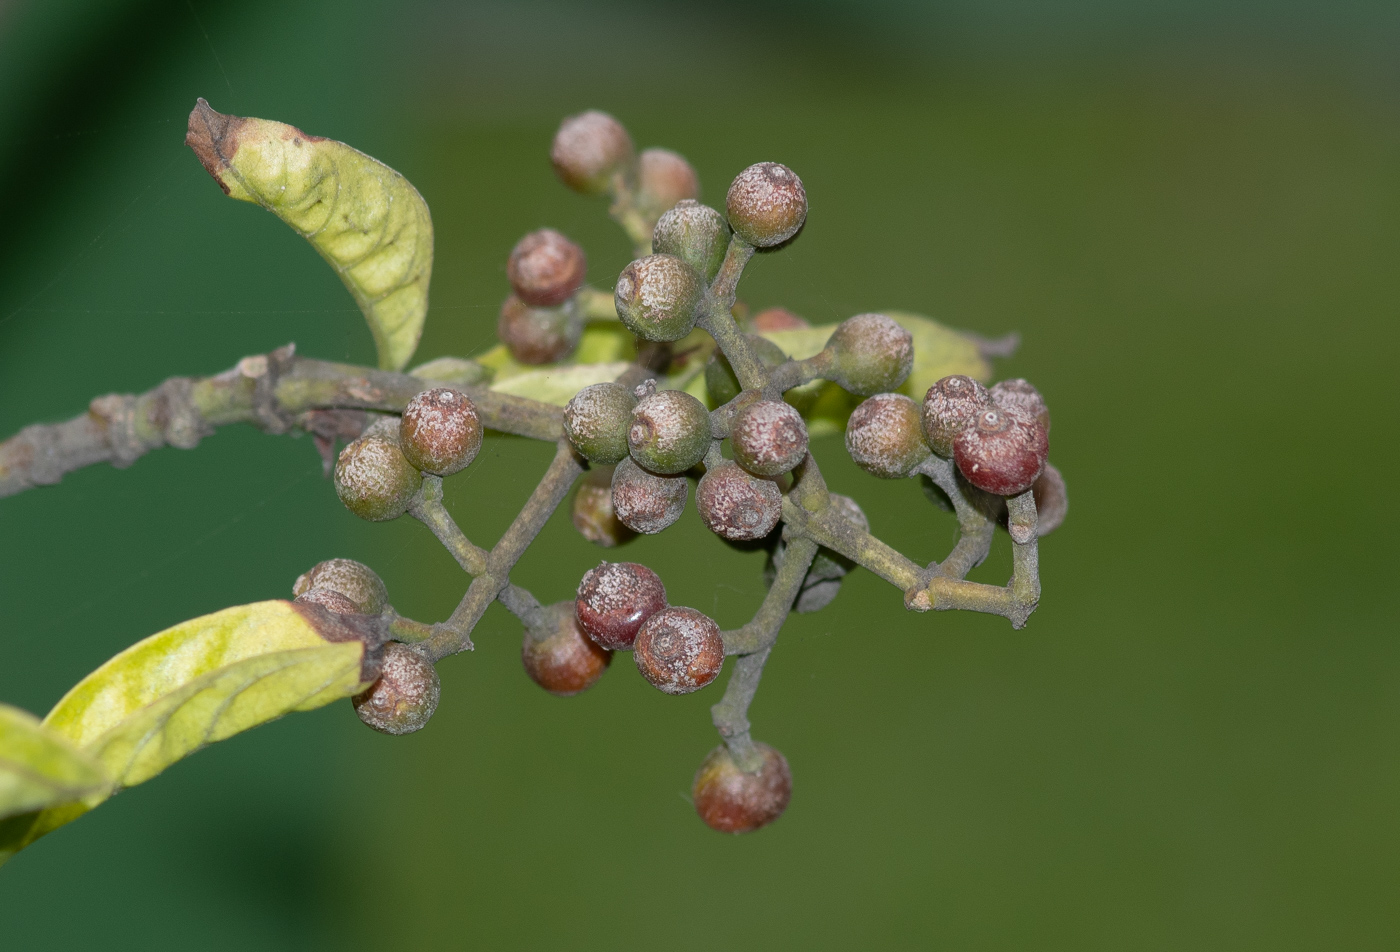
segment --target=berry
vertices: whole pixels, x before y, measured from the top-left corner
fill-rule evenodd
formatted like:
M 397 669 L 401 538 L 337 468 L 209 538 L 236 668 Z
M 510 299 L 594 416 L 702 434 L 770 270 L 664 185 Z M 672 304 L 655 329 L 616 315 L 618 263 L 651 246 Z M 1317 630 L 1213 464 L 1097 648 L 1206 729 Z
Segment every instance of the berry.
M 604 192 L 608 187 L 612 176 L 626 167 L 633 157 L 633 144 L 625 128 L 613 117 L 600 111 L 592 110 L 565 118 L 556 134 L 551 147 L 551 161 L 558 176 L 570 189 L 587 194 Z
M 761 248 L 774 247 L 794 237 L 804 224 L 808 207 L 807 198 L 799 176 L 780 163 L 763 162 L 751 166 L 741 172 L 731 184 L 726 201 L 729 222 L 735 233 L 751 245 Z
M 665 587 L 659 577 L 647 567 L 631 562 L 613 563 L 604 562 L 585 574 L 578 589 L 575 610 L 580 625 L 586 634 L 601 646 L 610 650 L 631 650 L 638 632 L 647 619 L 667 606 Z
M 592 462 L 607 465 L 615 464 L 628 456 L 628 431 L 631 425 L 633 409 L 637 406 L 637 399 L 632 390 L 615 382 L 605 382 L 584 387 L 570 399 L 563 410 L 563 421 L 566 434 L 579 453 Z
M 513 295 L 506 299 L 501 308 L 497 330 L 498 336 L 517 362 L 533 365 L 555 363 L 568 357 L 577 345 L 582 334 L 583 324 L 578 318 L 562 310 L 533 308 Z
M 515 246 L 508 259 L 507 276 L 517 297 L 526 304 L 536 307 L 557 307 L 570 298 L 583 284 L 586 271 L 586 259 L 582 249 L 558 231 L 546 228 L 526 234 Z
M 723 665 L 724 649 L 719 626 L 709 617 L 694 609 L 681 607 L 668 607 L 651 615 L 638 632 L 633 646 L 634 658 L 639 670 L 649 683 L 668 694 L 685 694 L 701 689 L 715 679 Z
M 688 199 L 680 202 L 660 216 L 653 234 L 653 248 L 655 252 L 676 256 L 687 263 L 708 282 L 713 280 L 724 260 L 731 233 L 727 224 L 716 209 Z
M 766 744 L 755 743 L 754 747 L 762 757 L 762 764 L 756 772 L 747 773 L 740 769 L 726 746 L 720 745 L 708 755 L 697 772 L 693 785 L 692 796 L 698 814 L 707 825 L 720 832 L 739 834 L 754 831 L 778 818 L 785 810 L 791 798 L 791 773 L 787 762 L 781 753 Z
M 699 194 L 699 181 L 696 172 L 686 159 L 676 152 L 661 148 L 649 148 L 640 153 L 638 166 L 639 202 L 642 211 L 650 220 L 654 220 L 683 200 L 695 200 Z
M 733 420 L 730 437 L 735 461 L 750 473 L 760 476 L 777 476 L 790 471 L 806 457 L 808 445 L 807 428 L 800 414 L 790 405 L 780 400 L 759 400 L 742 409 Z
M 760 333 L 789 330 L 807 329 L 811 326 L 809 322 L 797 315 L 781 307 L 767 308 L 752 317 L 751 323 L 753 330 Z
M 999 382 L 990 388 L 989 395 L 992 402 L 999 406 L 1017 406 L 1035 416 L 1048 433 L 1050 426 L 1050 417 L 1048 408 L 1043 397 L 1036 388 L 1024 379 L 1018 378 Z
M 397 445 L 387 439 L 376 437 L 361 437 L 348 444 L 340 453 L 335 470 L 334 483 L 338 496 L 346 507 L 357 516 L 370 521 L 387 521 L 398 517 L 405 512 L 421 485 L 422 476 L 408 461 Z
M 571 517 L 574 526 L 586 539 L 602 547 L 610 548 L 631 540 L 636 534 L 618 519 L 612 503 L 611 483 L 613 478 L 613 466 L 598 466 L 589 470 L 580 482 L 574 498 Z
M 642 398 L 632 412 L 632 421 L 627 436 L 631 457 L 647 470 L 662 475 L 671 475 L 684 472 L 702 460 L 711 443 L 709 413 L 697 398 L 681 390 L 661 390 Z
M 575 616 L 573 602 L 562 602 L 546 607 L 547 619 L 543 628 L 526 628 L 522 648 L 522 661 L 527 674 L 540 686 L 555 696 L 570 696 L 580 693 L 594 684 L 611 662 L 612 654 L 587 637 L 579 626 Z
M 680 258 L 669 254 L 654 254 L 630 263 L 619 275 L 615 288 L 615 309 L 621 320 L 634 334 L 648 341 L 674 341 L 686 336 L 694 327 L 704 289 L 703 283 L 697 271 Z
M 321 562 L 297 578 L 292 591 L 295 596 L 301 596 L 315 589 L 325 589 L 337 592 L 351 599 L 356 604 L 356 611 L 367 614 L 379 614 L 388 604 L 387 590 L 383 582 L 375 572 L 367 566 L 354 560 L 337 558 Z
M 749 541 L 766 537 L 778 523 L 782 510 L 782 494 L 773 480 L 752 476 L 733 462 L 725 460 L 706 472 L 697 485 L 696 502 L 702 520 L 713 532 L 730 541 Z
M 297 596 L 294 601 L 301 604 L 316 604 L 335 614 L 355 614 L 359 613 L 358 605 L 349 597 L 339 592 L 325 588 L 316 588 Z
M 1042 472 L 1032 487 L 1034 500 L 1037 508 L 1037 536 L 1044 536 L 1058 528 L 1063 522 L 1067 512 L 1067 494 L 1064 479 L 1056 467 L 1047 462 Z
M 463 469 L 474 460 L 482 444 L 483 429 L 475 407 L 465 395 L 452 388 L 435 388 L 417 394 L 407 404 L 401 420 L 399 438 L 401 450 L 408 462 L 419 470 L 441 476 L 451 475 Z
M 841 323 L 828 341 L 827 348 L 832 358 L 831 379 L 849 392 L 863 396 L 896 389 L 908 377 L 913 365 L 913 345 L 911 333 L 886 315 L 869 313 L 855 316 Z
M 943 458 L 953 457 L 953 443 L 957 435 L 977 413 L 989 406 L 991 401 L 988 392 L 979 382 L 965 375 L 951 375 L 938 380 L 926 393 L 922 407 L 922 422 L 926 440 L 932 451 Z
M 391 642 L 384 648 L 381 676 L 372 686 L 352 699 L 355 711 L 363 722 L 380 732 L 397 735 L 410 733 L 422 729 L 436 709 L 440 696 L 440 680 L 432 664 L 411 648 L 396 642 Z
M 648 472 L 629 458 L 619 463 L 614 472 L 611 490 L 613 507 L 619 520 L 631 530 L 644 534 L 654 534 L 660 532 L 678 520 L 684 509 L 688 490 L 688 483 L 684 476 L 659 476 Z
M 967 480 L 979 489 L 1001 496 L 1017 495 L 1031 488 L 1043 469 L 1048 453 L 1048 440 L 1044 427 L 1029 413 L 1017 407 L 990 407 L 979 412 L 969 424 L 963 428 L 954 441 L 954 459 L 959 469 Z
M 901 394 L 881 393 L 870 397 L 858 405 L 847 422 L 846 447 L 851 457 L 862 469 L 880 478 L 904 478 L 931 455 L 924 439 L 919 408 L 912 399 Z
M 742 388 L 728 359 L 722 351 L 716 348 L 706 365 L 705 374 L 707 393 L 716 407 L 731 402 L 739 393 Z M 770 370 L 787 361 L 787 356 L 777 344 L 756 334 L 746 334 L 745 338 L 753 348 L 761 364 Z

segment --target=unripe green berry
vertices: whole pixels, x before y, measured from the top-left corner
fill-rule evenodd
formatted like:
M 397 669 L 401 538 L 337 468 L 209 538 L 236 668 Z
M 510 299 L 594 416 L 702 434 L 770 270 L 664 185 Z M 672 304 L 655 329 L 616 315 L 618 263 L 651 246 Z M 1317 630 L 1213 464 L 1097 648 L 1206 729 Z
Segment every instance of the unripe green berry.
M 1015 406 L 1001 407 L 992 406 L 983 410 L 960 431 L 954 442 L 954 459 L 963 476 L 977 488 L 1001 496 L 1015 496 L 1030 489 L 1045 467 L 1048 453 L 1048 439 L 1044 428 L 1033 415 Z
M 707 362 L 705 373 L 707 394 L 715 406 L 721 406 L 733 400 L 741 391 L 741 386 L 731 364 L 722 350 L 716 348 Z M 785 362 L 788 358 L 777 344 L 756 334 L 746 334 L 745 338 L 753 349 L 761 364 L 769 370 Z
M 405 407 L 400 426 L 399 445 L 408 462 L 421 471 L 440 476 L 448 476 L 462 470 L 475 459 L 483 441 L 483 428 L 475 407 L 465 395 L 453 388 L 433 388 L 415 395 Z
M 897 389 L 909 375 L 913 365 L 913 342 L 911 333 L 886 315 L 870 313 L 848 318 L 833 333 L 826 346 L 832 360 L 830 378 L 843 388 L 856 395 L 865 396 Z
M 612 503 L 618 518 L 628 528 L 643 534 L 659 533 L 679 519 L 684 509 L 688 490 L 688 482 L 684 476 L 660 476 L 647 472 L 629 457 L 619 463 L 615 469 L 612 484 Z
M 688 199 L 680 201 L 660 216 L 653 234 L 653 250 L 657 253 L 669 254 L 682 259 L 708 282 L 714 279 L 725 257 L 731 232 L 718 210 Z
M 756 772 L 746 773 L 735 762 L 727 747 L 721 744 L 708 755 L 697 772 L 693 785 L 692 797 L 697 813 L 706 824 L 716 831 L 735 834 L 752 832 L 777 819 L 785 810 L 791 799 L 791 773 L 787 762 L 780 752 L 762 742 L 753 745 L 762 758 L 762 764 Z
M 676 152 L 662 148 L 649 148 L 640 153 L 638 165 L 638 203 L 643 214 L 650 220 L 654 220 L 683 200 L 695 200 L 699 194 L 699 181 L 696 172 L 687 160 Z
M 378 575 L 367 566 L 354 560 L 337 558 L 320 562 L 297 578 L 292 591 L 295 596 L 301 596 L 315 589 L 325 589 L 340 593 L 356 604 L 356 611 L 367 614 L 379 614 L 388 604 L 387 589 Z
M 517 297 L 526 304 L 535 307 L 552 308 L 563 304 L 583 285 L 586 273 L 586 256 L 579 246 L 554 229 L 544 228 L 525 235 L 514 247 L 507 262 L 507 276 Z
M 939 380 L 927 391 L 922 406 L 922 423 L 926 440 L 933 452 L 945 458 L 953 457 L 953 443 L 960 431 L 982 410 L 991 405 L 989 393 L 979 382 L 965 375 L 950 375 Z
M 411 465 L 395 443 L 379 437 L 362 437 L 347 445 L 339 455 L 334 480 L 336 491 L 343 504 L 357 516 L 370 521 L 386 521 L 399 517 L 405 512 L 421 485 L 422 478 L 418 470 Z
M 699 273 L 679 257 L 667 254 L 654 254 L 631 262 L 619 275 L 615 288 L 615 309 L 624 325 L 643 340 L 662 342 L 678 340 L 691 332 L 697 320 L 704 286 Z
M 601 676 L 611 661 L 611 653 L 594 642 L 583 632 L 575 616 L 573 601 L 549 605 L 545 610 L 546 620 L 541 628 L 526 628 L 522 646 L 522 663 L 527 673 L 538 685 L 556 696 L 573 696 L 592 686 Z
M 513 294 L 506 299 L 501 308 L 497 330 L 500 339 L 507 347 L 514 359 L 520 363 L 534 365 L 556 363 L 568 357 L 576 347 L 582 334 L 583 324 L 580 319 L 564 310 L 530 307 Z
M 380 732 L 397 735 L 414 732 L 424 727 L 436 709 L 440 696 L 440 680 L 432 664 L 411 648 L 395 641 L 385 646 L 380 677 L 372 686 L 352 699 L 355 711 L 363 722 Z
M 733 541 L 750 541 L 766 537 L 777 525 L 782 513 L 782 493 L 772 480 L 751 475 L 732 461 L 725 460 L 707 471 L 697 484 L 696 495 L 697 508 L 705 525 L 723 538 Z
M 992 402 L 999 406 L 1016 406 L 1034 415 L 1048 433 L 1050 426 L 1050 416 L 1047 404 L 1037 389 L 1026 380 L 1018 378 L 997 382 L 988 392 Z
M 1037 535 L 1043 537 L 1058 528 L 1064 521 L 1067 511 L 1067 492 L 1065 482 L 1062 475 L 1055 466 L 1047 462 L 1042 472 L 1033 485 L 1033 496 L 1037 510 Z
M 613 117 L 601 111 L 592 110 L 563 119 L 551 146 L 551 161 L 558 176 L 570 189 L 587 194 L 605 192 L 613 175 L 623 170 L 633 159 L 633 144 L 625 128 Z
M 846 446 L 851 458 L 863 469 L 880 478 L 904 478 L 931 455 L 924 438 L 918 405 L 902 394 L 882 393 L 866 399 L 853 412 L 848 421 L 846 432 Z
M 663 692 L 674 695 L 690 693 L 702 688 L 714 680 L 722 668 L 724 648 L 719 626 L 709 617 L 694 609 L 681 607 L 668 607 L 651 615 L 639 630 L 633 645 L 633 655 L 638 668 L 646 680 Z
M 627 437 L 631 457 L 645 469 L 661 475 L 681 474 L 703 460 L 712 440 L 708 412 L 697 398 L 681 390 L 661 390 L 640 399 L 632 412 L 632 421 Z
M 749 472 L 758 476 L 774 477 L 789 472 L 806 458 L 808 444 L 808 432 L 804 421 L 796 409 L 781 400 L 759 400 L 740 410 L 732 422 L 730 437 L 735 462 Z
M 632 390 L 615 382 L 605 382 L 582 388 L 566 405 L 563 412 L 564 429 L 573 446 L 587 459 L 594 463 L 612 465 L 628 457 L 628 431 L 632 422 L 632 412 L 638 401 Z
M 615 563 L 604 562 L 585 574 L 577 591 L 575 613 L 584 632 L 601 646 L 610 650 L 630 650 L 642 625 L 655 613 L 667 607 L 665 588 L 659 577 L 646 566 L 631 562 Z
M 580 481 L 573 501 L 571 517 L 574 526 L 584 538 L 604 548 L 611 548 L 631 540 L 637 534 L 618 519 L 612 503 L 611 485 L 614 471 L 612 466 L 594 466 Z
M 794 237 L 804 224 L 808 207 L 807 198 L 800 178 L 786 166 L 772 162 L 763 162 L 748 167 L 735 178 L 729 190 L 726 201 L 728 220 L 733 231 L 751 245 L 761 248 L 773 247 Z

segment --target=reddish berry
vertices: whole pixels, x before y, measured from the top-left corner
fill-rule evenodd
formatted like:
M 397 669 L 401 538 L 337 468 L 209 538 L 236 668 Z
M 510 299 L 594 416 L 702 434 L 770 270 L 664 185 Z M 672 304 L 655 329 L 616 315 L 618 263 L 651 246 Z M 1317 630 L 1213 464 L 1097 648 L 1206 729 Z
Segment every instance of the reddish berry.
M 585 635 L 575 617 L 573 602 L 560 602 L 546 608 L 547 622 L 541 629 L 526 629 L 522 647 L 522 661 L 528 675 L 539 685 L 556 696 L 573 696 L 593 685 L 611 662 L 611 654 Z
M 725 256 L 731 233 L 727 224 L 715 209 L 691 200 L 683 200 L 660 216 L 653 234 L 653 248 L 656 253 L 672 255 L 683 260 L 708 282 L 716 276 Z
M 333 591 L 349 598 L 355 605 L 358 612 L 368 614 L 379 614 L 388 604 L 387 590 L 383 582 L 375 572 L 367 566 L 351 559 L 332 559 L 319 563 L 297 578 L 293 588 L 293 595 L 302 596 L 318 588 Z
M 515 246 L 508 259 L 507 276 L 517 297 L 527 305 L 548 308 L 556 307 L 567 301 L 584 282 L 586 271 L 586 259 L 582 249 L 558 231 L 546 228 L 526 234 Z
M 1044 427 L 1030 414 L 1016 407 L 990 407 L 981 411 L 958 435 L 954 442 L 954 460 L 965 478 L 977 488 L 1001 496 L 1017 495 L 1031 488 L 1045 465 L 1048 453 L 1048 440 Z
M 647 619 L 667 606 L 665 588 L 659 577 L 647 567 L 631 562 L 613 563 L 604 562 L 585 574 L 578 589 L 575 607 L 577 618 L 585 633 L 601 646 L 610 650 L 631 650 L 639 630 Z
M 404 410 L 400 427 L 399 440 L 402 452 L 409 463 L 419 470 L 441 476 L 451 475 L 463 469 L 474 460 L 482 444 L 483 429 L 475 407 L 465 395 L 451 388 L 435 388 L 418 394 L 411 399 Z
M 713 405 L 717 407 L 730 402 L 741 392 L 741 386 L 726 355 L 717 347 L 710 357 L 705 370 L 705 377 L 707 393 Z M 787 356 L 777 344 L 756 334 L 746 334 L 745 338 L 753 349 L 761 364 L 769 370 L 787 361 Z
M 600 111 L 591 110 L 565 119 L 556 134 L 551 147 L 551 161 L 558 176 L 570 188 L 581 193 L 598 193 L 606 190 L 613 175 L 626 167 L 633 158 L 633 144 L 625 128 L 613 117 Z
M 648 148 L 640 154 L 638 163 L 639 203 L 643 212 L 650 220 L 654 220 L 683 200 L 693 200 L 699 196 L 699 181 L 696 172 L 684 157 L 673 151 L 661 148 Z
M 701 462 L 712 441 L 708 411 L 697 398 L 681 390 L 661 390 L 641 399 L 632 412 L 632 421 L 627 438 L 631 456 L 647 470 L 664 476 L 683 472 Z
M 438 705 L 440 694 L 440 680 L 432 664 L 410 647 L 392 641 L 384 649 L 381 676 L 372 686 L 352 699 L 355 710 L 362 721 L 376 730 L 395 735 L 411 733 L 424 727 Z
M 629 458 L 619 463 L 615 469 L 611 488 L 613 507 L 619 520 L 633 531 L 644 534 L 654 534 L 660 532 L 678 520 L 684 509 L 688 490 L 688 482 L 684 476 L 659 476 L 646 471 Z
M 407 460 L 397 445 L 389 440 L 377 437 L 362 437 L 347 445 L 339 455 L 334 480 L 336 491 L 343 504 L 357 516 L 370 521 L 384 521 L 396 518 L 405 512 L 421 485 L 422 476 Z
M 1017 378 L 998 382 L 990 388 L 989 395 L 992 402 L 999 406 L 1017 406 L 1033 415 L 1049 433 L 1050 423 L 1049 411 L 1043 397 L 1036 388 L 1024 379 Z
M 1044 536 L 1058 528 L 1063 522 L 1067 512 L 1067 493 L 1064 479 L 1056 467 L 1047 462 L 1044 469 L 1033 485 L 1033 496 L 1037 509 L 1037 536 Z
M 703 281 L 697 271 L 680 258 L 667 254 L 654 254 L 631 262 L 619 275 L 615 288 L 615 309 L 622 322 L 635 334 L 645 340 L 661 342 L 679 340 L 691 332 L 697 319 L 699 304 L 704 291 Z
M 701 689 L 715 679 L 722 667 L 724 655 L 723 643 L 719 627 L 712 619 L 697 610 L 681 607 L 668 607 L 651 615 L 638 632 L 633 647 L 635 661 L 639 670 L 649 683 L 668 694 L 685 694 Z
M 925 437 L 932 451 L 945 459 L 953 457 L 953 443 L 960 431 L 982 410 L 988 407 L 991 401 L 987 390 L 979 382 L 965 375 L 951 375 L 941 379 L 929 388 L 922 404 L 922 421 Z
M 761 476 L 777 476 L 790 471 L 806 457 L 808 445 L 808 432 L 804 421 L 796 409 L 781 400 L 759 400 L 742 409 L 733 420 L 730 437 L 735 461 L 750 473 Z
M 533 365 L 555 363 L 568 357 L 577 345 L 582 334 L 583 324 L 578 318 L 562 310 L 531 307 L 512 294 L 502 305 L 497 330 L 499 338 L 507 347 L 514 359 L 520 363 Z
M 902 394 L 882 393 L 866 399 L 853 412 L 848 421 L 846 432 L 846 446 L 851 458 L 863 469 L 880 478 L 903 478 L 909 476 L 913 469 L 929 457 L 930 451 L 924 440 L 918 404 Z
M 752 476 L 732 461 L 725 460 L 706 472 L 697 485 L 696 503 L 703 522 L 715 533 L 730 541 L 747 541 L 766 537 L 777 525 L 782 513 L 782 494 L 773 480 Z
M 726 746 L 720 745 L 706 757 L 695 777 L 692 793 L 697 813 L 706 824 L 717 831 L 736 834 L 754 831 L 778 818 L 785 810 L 791 798 L 791 773 L 787 762 L 780 752 L 765 744 L 755 742 L 754 747 L 762 757 L 762 763 L 757 771 L 748 774 L 739 768 Z
M 316 604 L 335 614 L 355 614 L 359 613 L 358 605 L 349 597 L 339 592 L 325 588 L 316 588 L 296 597 L 295 602 L 303 604 Z
M 804 224 L 808 208 L 807 197 L 800 178 L 786 166 L 771 162 L 763 162 L 748 167 L 735 178 L 729 190 L 726 201 L 729 223 L 734 232 L 751 245 L 762 248 L 776 246 L 794 237 Z
M 584 538 L 604 548 L 611 548 L 631 540 L 636 534 L 619 520 L 613 507 L 611 485 L 614 471 L 612 466 L 598 466 L 591 469 L 580 482 L 574 498 L 571 515 L 573 524 Z
M 849 392 L 867 397 L 878 392 L 896 390 L 908 376 L 913 366 L 913 345 L 911 333 L 885 314 L 860 314 L 841 323 L 828 341 L 827 348 L 832 358 L 830 379 Z
M 755 332 L 764 333 L 779 331 L 806 329 L 811 327 L 810 323 L 792 312 L 780 307 L 766 309 L 754 315 L 751 321 L 751 326 Z
M 616 382 L 605 382 L 584 387 L 566 404 L 563 414 L 564 429 L 573 446 L 591 462 L 608 465 L 616 463 L 628 456 L 628 433 L 632 420 L 632 412 L 638 401 L 632 390 Z

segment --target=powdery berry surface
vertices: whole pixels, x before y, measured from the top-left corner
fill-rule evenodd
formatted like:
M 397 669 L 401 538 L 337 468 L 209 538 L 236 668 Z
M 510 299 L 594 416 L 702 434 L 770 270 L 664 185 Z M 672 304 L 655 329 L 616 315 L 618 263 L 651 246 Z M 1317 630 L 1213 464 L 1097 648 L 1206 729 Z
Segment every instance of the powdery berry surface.
M 1035 417 L 1048 432 L 1050 425 L 1050 417 L 1048 407 L 1039 391 L 1027 381 L 1021 378 L 1016 378 L 996 383 L 989 391 L 990 401 L 999 406 L 1015 406 L 1025 410 Z
M 585 690 L 598 680 L 611 662 L 611 654 L 584 634 L 575 617 L 573 602 L 563 602 L 548 607 L 550 624 L 545 630 L 527 630 L 522 645 L 522 663 L 527 673 L 535 683 L 556 696 L 572 696 Z
M 911 399 L 901 394 L 883 393 L 867 398 L 852 413 L 846 428 L 846 447 L 854 462 L 873 475 L 884 478 L 900 478 L 908 476 L 916 466 L 929 456 L 929 450 L 923 439 L 919 408 Z
M 475 407 L 465 395 L 451 388 L 434 388 L 418 394 L 410 400 L 403 414 L 400 426 L 400 444 L 406 459 L 419 470 L 442 476 L 451 475 L 466 467 L 478 454 L 483 438 L 483 429 Z
M 631 650 L 638 632 L 647 619 L 667 606 L 665 587 L 659 577 L 646 566 L 628 562 L 612 563 L 604 562 L 585 574 L 578 589 L 575 610 L 582 630 L 599 645 L 610 650 Z
M 590 110 L 564 120 L 554 138 L 551 150 L 551 161 L 558 175 L 570 187 L 580 191 L 599 191 L 606 187 L 607 176 L 632 154 L 633 146 L 627 131 L 615 118 L 601 111 Z
M 586 272 L 586 258 L 582 248 L 554 229 L 544 228 L 525 235 L 514 247 L 507 263 L 507 276 L 516 294 L 524 303 L 537 307 L 555 307 L 564 303 L 584 283 Z
M 379 731 L 391 734 L 405 734 L 421 729 L 436 710 L 440 694 L 440 681 L 431 663 L 407 646 L 391 642 L 384 650 L 381 676 L 370 688 L 353 698 L 353 705 L 362 721 Z
M 736 233 L 756 247 L 769 247 L 783 243 L 795 236 L 805 222 L 808 202 L 801 180 L 792 170 L 779 163 L 761 162 L 746 168 L 733 180 L 726 201 L 729 223 Z
M 978 489 L 1001 496 L 1017 495 L 1031 488 L 1045 466 L 1048 454 L 1048 439 L 1044 427 L 1030 414 L 1016 407 L 991 407 L 980 412 L 958 435 L 954 442 L 954 459 L 963 476 Z
M 644 470 L 631 459 L 624 459 L 615 469 L 612 487 L 613 508 L 619 520 L 631 530 L 644 534 L 654 534 L 660 532 L 678 520 L 684 509 L 689 484 L 685 477 L 658 476 Z
M 755 773 L 745 773 L 735 764 L 726 746 L 717 747 L 703 762 L 696 775 L 692 793 L 697 812 L 706 824 L 717 831 L 737 834 L 751 832 L 777 819 L 790 803 L 792 780 L 789 766 L 782 754 L 766 744 L 756 743 L 755 747 L 763 756 L 762 766 Z
M 936 382 L 926 393 L 922 408 L 922 419 L 926 439 L 934 452 L 945 458 L 953 457 L 953 442 L 958 434 L 978 412 L 990 405 L 991 400 L 987 390 L 978 381 L 963 375 L 951 375 Z
M 706 472 L 697 485 L 697 507 L 705 525 L 721 537 L 734 541 L 749 541 L 764 538 L 775 528 L 781 516 L 782 500 L 781 492 L 772 480 L 750 475 L 732 461 L 725 461 Z
M 719 627 L 712 619 L 695 609 L 671 606 L 654 614 L 643 624 L 634 643 L 634 658 L 639 670 L 649 683 L 668 694 L 684 694 L 698 690 L 713 681 L 720 671 L 723 661 L 723 644 Z
M 734 420 L 730 438 L 736 461 L 746 470 L 759 476 L 776 476 L 790 471 L 805 458 L 808 446 L 808 433 L 805 424 L 797 410 L 783 401 L 763 400 L 751 404 L 740 412 Z

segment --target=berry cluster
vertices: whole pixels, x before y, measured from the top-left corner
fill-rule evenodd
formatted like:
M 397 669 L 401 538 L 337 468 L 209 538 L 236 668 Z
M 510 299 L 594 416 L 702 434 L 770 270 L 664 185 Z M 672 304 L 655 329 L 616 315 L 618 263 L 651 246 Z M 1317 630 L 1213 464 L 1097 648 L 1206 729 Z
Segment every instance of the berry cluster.
M 507 428 L 485 389 L 433 387 L 409 399 L 401 415 L 375 418 L 338 456 L 334 486 L 347 509 L 375 522 L 409 513 L 427 525 L 473 579 L 450 619 L 430 626 L 397 616 L 374 572 L 347 559 L 322 563 L 296 581 L 295 596 L 334 612 L 381 615 L 396 638 L 384 649 L 381 678 L 353 704 L 366 724 L 392 734 L 422 728 L 439 702 L 434 661 L 471 646 L 469 634 L 489 602 L 499 600 L 525 623 L 522 662 L 530 678 L 555 696 L 576 695 L 599 680 L 617 651 L 629 651 L 645 680 L 667 695 L 698 692 L 717 678 L 727 656 L 736 656 L 728 686 L 712 715 L 724 743 L 705 758 L 693 783 L 696 809 L 707 825 L 725 832 L 750 832 L 779 817 L 791 796 L 791 774 L 782 754 L 750 737 L 747 711 L 769 652 L 788 613 L 819 610 L 833 599 L 845 574 L 862 564 L 899 587 L 910 610 L 960 608 L 1001 614 L 1020 628 L 1039 600 L 1037 539 L 1064 520 L 1065 482 L 1048 462 L 1049 411 L 1039 391 L 1022 379 L 987 387 L 967 375 L 946 375 L 917 400 L 899 391 L 915 366 L 914 337 L 900 322 L 880 313 L 860 313 L 835 327 L 818 353 L 795 360 L 764 334 L 809 327 L 801 318 L 777 307 L 746 319 L 735 290 L 754 252 L 777 250 L 801 235 L 809 205 L 802 181 L 789 167 L 768 161 L 752 165 L 734 177 L 722 210 L 700 203 L 698 176 L 680 155 L 657 148 L 637 153 L 625 128 L 605 113 L 587 112 L 563 121 L 550 154 L 560 179 L 579 193 L 609 195 L 611 213 L 638 245 L 638 256 L 617 276 L 609 308 L 586 283 L 586 255 L 564 235 L 547 227 L 524 236 L 509 255 L 506 269 L 512 291 L 501 310 L 498 334 L 516 363 L 551 364 L 569 359 L 590 321 L 619 321 L 636 339 L 636 360 L 620 378 L 583 387 L 561 408 L 531 409 L 558 441 L 557 457 L 513 526 L 490 552 L 472 544 L 442 507 L 442 480 L 472 463 L 486 428 Z M 607 548 L 669 528 L 685 511 L 693 479 L 696 509 L 704 525 L 726 542 L 768 550 L 768 595 L 752 621 L 730 632 L 694 608 L 671 605 L 660 577 L 635 562 L 604 562 L 582 575 L 573 600 L 544 605 L 508 580 L 511 567 L 575 482 L 573 522 L 587 539 Z M 933 500 L 956 511 L 963 534 L 945 561 L 918 565 L 875 539 L 858 504 L 828 490 L 814 459 L 805 414 L 784 397 L 814 381 L 829 381 L 863 400 L 848 417 L 844 444 L 857 465 L 879 478 L 920 478 Z M 967 572 L 985 559 L 998 523 L 1012 538 L 1014 575 L 1005 587 L 966 581 Z

